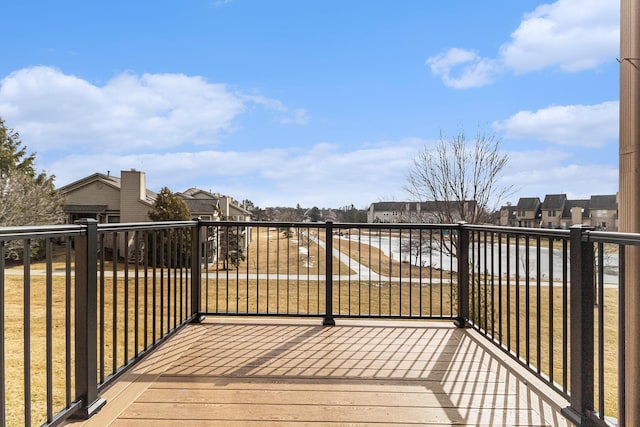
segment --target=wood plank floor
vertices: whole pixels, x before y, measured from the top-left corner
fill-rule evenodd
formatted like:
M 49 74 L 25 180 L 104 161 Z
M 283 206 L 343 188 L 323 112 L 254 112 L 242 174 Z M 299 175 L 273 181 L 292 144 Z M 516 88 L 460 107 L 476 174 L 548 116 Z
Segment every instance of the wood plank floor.
M 336 327 L 321 327 L 318 319 L 221 319 L 215 318 L 198 325 L 189 325 L 155 351 L 102 394 L 108 404 L 90 420 L 72 422 L 69 426 L 313 426 L 447 426 L 451 425 L 520 426 L 559 426 L 568 425 L 558 410 L 567 404 L 533 377 L 526 374 L 475 332 L 457 329 L 448 323 L 384 321 L 339 321 Z

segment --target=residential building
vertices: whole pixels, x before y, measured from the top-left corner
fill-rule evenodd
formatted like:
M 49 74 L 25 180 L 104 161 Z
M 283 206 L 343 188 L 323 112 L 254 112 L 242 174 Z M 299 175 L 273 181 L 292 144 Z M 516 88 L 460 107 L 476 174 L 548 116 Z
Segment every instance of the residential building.
M 615 195 L 592 195 L 590 201 L 590 206 L 591 226 L 592 226 L 599 230 L 614 231 L 618 231 L 618 203 L 617 194 Z
M 251 220 L 251 213 L 235 202 L 231 197 L 213 193 L 196 188 L 192 188 L 176 194 L 182 198 L 194 218 L 217 221 L 224 220 L 247 222 Z M 238 240 L 238 246 L 246 250 L 251 240 L 251 227 L 239 227 L 236 229 Z M 213 235 L 209 237 L 214 240 L 220 237 Z M 217 255 L 212 253 L 212 259 L 217 259 Z
M 564 207 L 560 220 L 560 228 L 567 229 L 575 225 L 590 225 L 590 208 L 589 210 L 590 201 L 587 199 L 583 200 L 565 200 Z
M 541 206 L 541 221 L 540 225 L 542 228 L 557 229 L 561 227 L 561 218 L 563 215 L 567 198 L 566 194 L 551 194 L 545 196 Z
M 68 223 L 72 223 L 76 220 L 83 218 L 97 219 L 99 223 L 140 222 L 148 221 L 148 213 L 152 209 L 157 194 L 146 188 L 146 180 L 144 172 L 131 170 L 121 172 L 121 177 L 116 177 L 109 174 L 95 173 L 56 190 L 65 197 L 66 201 L 64 208 Z
M 499 211 L 499 215 L 498 224 L 502 226 L 507 226 L 514 227 L 518 226 L 518 221 L 516 216 L 517 214 L 517 206 L 511 205 L 506 205 L 501 207 Z
M 539 197 L 531 197 L 529 198 L 520 198 L 516 208 L 516 216 L 517 226 L 521 227 L 536 228 L 540 227 L 541 215 L 541 205 Z
M 500 208 L 499 215 L 495 222 L 503 226 L 535 227 L 567 229 L 578 224 L 587 225 L 599 230 L 618 231 L 618 212 L 617 195 L 594 195 L 587 199 L 569 200 L 565 194 L 547 194 L 541 204 L 538 197 L 520 198 L 516 207 L 509 205 Z
M 195 188 L 192 188 L 176 194 L 183 199 L 193 218 L 205 220 L 213 220 L 218 221 L 224 218 L 220 204 L 220 199 L 209 192 Z
M 99 223 L 132 223 L 149 221 L 148 214 L 153 208 L 157 194 L 146 188 L 145 172 L 133 170 L 122 171 L 120 178 L 109 174 L 96 173 L 57 189 L 67 199 L 64 208 L 68 224 L 83 218 L 97 219 Z M 245 222 L 251 220 L 251 213 L 237 204 L 231 197 L 214 194 L 195 188 L 176 194 L 183 199 L 193 218 L 215 221 L 225 219 Z M 239 243 L 245 249 L 251 240 L 250 227 L 238 227 Z M 121 239 L 118 245 L 118 253 L 124 253 L 125 242 Z M 133 245 L 133 239 L 128 244 L 130 249 Z M 111 241 L 106 244 L 111 249 Z
M 449 222 L 442 220 L 446 213 L 452 213 L 450 219 L 452 223 L 462 219 L 463 215 L 458 210 L 458 202 L 446 201 L 404 202 L 380 202 L 372 203 L 369 207 L 367 215 L 367 222 L 372 223 L 434 223 Z M 464 209 L 470 211 L 476 209 L 476 201 L 464 201 Z

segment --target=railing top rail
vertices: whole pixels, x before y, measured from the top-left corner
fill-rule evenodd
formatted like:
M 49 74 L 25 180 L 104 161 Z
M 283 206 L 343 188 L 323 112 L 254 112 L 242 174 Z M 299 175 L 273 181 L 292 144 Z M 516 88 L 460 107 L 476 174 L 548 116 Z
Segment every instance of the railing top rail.
M 601 243 L 622 244 L 640 246 L 640 233 L 629 233 L 615 232 L 593 231 L 585 231 L 586 240 L 587 242 Z
M 126 223 L 98 224 L 98 231 L 101 232 L 124 231 L 149 230 L 165 229 L 170 228 L 190 228 L 195 227 L 198 223 L 198 221 L 165 221 L 161 222 L 150 222 Z
M 444 230 L 457 229 L 461 226 L 457 224 L 443 224 L 421 223 L 334 223 L 333 228 L 347 229 L 351 228 L 374 229 L 425 229 Z
M 83 233 L 84 227 L 77 225 L 46 225 L 42 226 L 24 226 L 2 227 L 0 229 L 0 241 L 4 241 L 20 239 L 37 238 L 47 238 L 59 236 L 71 236 Z
M 459 228 L 459 224 L 440 224 L 418 223 L 346 223 L 330 222 L 333 228 L 347 229 L 351 228 L 372 229 L 416 229 L 420 228 L 441 229 L 452 229 Z M 325 228 L 328 222 L 283 222 L 259 221 L 224 221 L 200 220 L 198 224 L 209 226 L 245 226 L 268 227 L 313 228 Z
M 568 239 L 571 231 L 563 229 L 530 228 L 520 227 L 509 227 L 501 226 L 479 225 L 465 224 L 461 227 L 475 231 L 484 231 L 498 233 L 504 233 L 512 235 L 532 236 L 539 237 L 550 237 Z

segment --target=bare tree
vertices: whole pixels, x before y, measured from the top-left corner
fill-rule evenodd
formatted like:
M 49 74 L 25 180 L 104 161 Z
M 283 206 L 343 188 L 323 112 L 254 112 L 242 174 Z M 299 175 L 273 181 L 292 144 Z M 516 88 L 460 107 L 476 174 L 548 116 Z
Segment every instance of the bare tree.
M 513 190 L 513 186 L 501 184 L 501 175 L 509 160 L 508 155 L 500 150 L 500 141 L 495 134 L 487 135 L 480 131 L 473 142 L 468 139 L 462 130 L 454 138 L 447 138 L 441 133 L 439 142 L 433 148 L 425 147 L 414 160 L 413 165 L 408 174 L 408 185 L 404 188 L 418 200 L 431 202 L 430 209 L 423 215 L 429 215 L 429 221 L 422 218 L 423 222 L 435 222 L 443 224 L 451 224 L 461 221 L 476 224 L 488 221 L 491 214 Z M 442 230 L 440 237 L 430 242 L 428 246 L 418 248 L 417 256 L 433 250 L 443 252 L 455 257 L 458 251 L 458 233 L 446 233 Z M 474 287 L 477 299 L 486 301 L 493 296 L 480 286 L 480 275 L 478 273 Z M 481 321 L 481 314 L 472 314 L 476 321 Z M 471 267 L 480 269 L 479 264 Z M 459 265 L 460 269 L 470 267 Z M 458 293 L 455 287 L 452 292 Z M 484 319 L 486 327 L 488 319 Z
M 430 213 L 438 223 L 454 223 L 461 220 L 470 223 L 481 223 L 487 221 L 491 212 L 497 208 L 503 199 L 512 193 L 513 187 L 508 185 L 502 186 L 500 180 L 501 174 L 508 163 L 508 155 L 500 150 L 500 142 L 495 134 L 488 136 L 484 133 L 480 132 L 474 141 L 469 141 L 462 130 L 454 138 L 447 138 L 441 133 L 439 143 L 433 148 L 425 147 L 413 161 L 413 165 L 408 174 L 408 184 L 404 189 L 417 200 L 434 202 Z
M 23 172 L 16 169 L 9 169 L 0 174 L 0 226 L 23 226 L 57 224 L 62 223 L 64 219 L 63 198 L 60 194 L 54 191 L 52 177 L 41 181 L 35 180 Z M 14 260 L 23 259 L 23 240 L 12 240 L 7 244 L 5 256 Z M 30 256 L 37 257 L 42 255 L 43 248 L 41 240 L 34 240 L 31 245 L 31 251 Z
M 54 191 L 52 179 L 47 179 L 40 182 L 15 169 L 10 169 L 0 174 L 0 226 L 20 226 L 54 224 L 63 223 L 64 216 L 63 207 L 64 199 L 60 194 Z

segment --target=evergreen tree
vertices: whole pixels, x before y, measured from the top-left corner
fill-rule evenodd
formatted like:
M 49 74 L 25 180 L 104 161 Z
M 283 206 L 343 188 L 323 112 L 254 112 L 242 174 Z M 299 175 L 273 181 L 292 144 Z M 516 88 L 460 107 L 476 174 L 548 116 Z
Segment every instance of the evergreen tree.
M 184 201 L 178 196 L 170 191 L 167 187 L 163 187 L 160 192 L 154 204 L 153 210 L 148 215 L 150 220 L 155 221 L 182 221 L 191 219 L 191 215 Z

